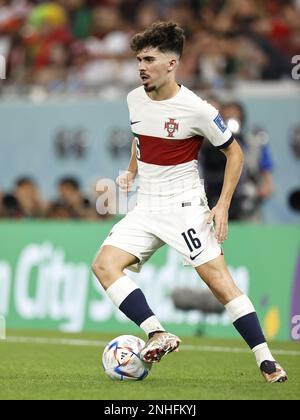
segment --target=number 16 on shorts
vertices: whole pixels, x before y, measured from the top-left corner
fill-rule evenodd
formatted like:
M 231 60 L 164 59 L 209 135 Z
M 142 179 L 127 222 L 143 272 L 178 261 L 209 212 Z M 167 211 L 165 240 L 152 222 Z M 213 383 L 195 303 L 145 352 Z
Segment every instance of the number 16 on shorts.
M 200 250 L 202 245 L 200 240 L 197 236 L 197 232 L 192 228 L 187 231 L 182 233 L 182 235 L 191 253 L 190 258 L 192 261 L 202 253 L 202 251 L 199 252 L 195 255 L 191 255 L 195 252 Z

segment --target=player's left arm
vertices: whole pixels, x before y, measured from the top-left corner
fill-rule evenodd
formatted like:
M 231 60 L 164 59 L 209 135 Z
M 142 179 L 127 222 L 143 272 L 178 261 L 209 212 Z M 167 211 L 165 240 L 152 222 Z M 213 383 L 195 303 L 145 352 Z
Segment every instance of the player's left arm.
M 219 243 L 223 243 L 227 239 L 228 231 L 228 214 L 232 198 L 242 172 L 244 159 L 243 152 L 237 141 L 233 139 L 233 142 L 227 147 L 223 149 L 220 149 L 226 157 L 226 164 L 223 185 L 221 194 L 216 206 L 212 210 L 208 222 L 209 223 L 215 222 L 216 236 Z

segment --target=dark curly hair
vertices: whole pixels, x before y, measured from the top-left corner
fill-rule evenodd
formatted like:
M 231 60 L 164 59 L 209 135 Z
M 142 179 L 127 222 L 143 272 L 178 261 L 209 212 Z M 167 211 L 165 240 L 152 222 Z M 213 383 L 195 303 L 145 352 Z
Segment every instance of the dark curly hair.
M 173 22 L 157 22 L 153 23 L 151 27 L 143 32 L 136 34 L 132 39 L 130 45 L 132 51 L 136 54 L 143 50 L 144 48 L 149 47 L 158 48 L 158 50 L 164 53 L 169 51 L 174 52 L 180 56 L 181 58 L 182 54 L 185 40 L 184 30 L 175 23 Z

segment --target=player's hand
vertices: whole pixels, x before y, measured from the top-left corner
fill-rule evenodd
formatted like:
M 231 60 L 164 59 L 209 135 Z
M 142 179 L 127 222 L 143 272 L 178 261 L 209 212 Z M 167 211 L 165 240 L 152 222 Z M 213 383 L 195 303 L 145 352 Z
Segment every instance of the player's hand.
M 117 185 L 120 187 L 121 191 L 127 194 L 131 191 L 135 180 L 135 173 L 134 173 L 130 171 L 126 171 L 126 172 L 119 176 L 116 180 Z
M 224 205 L 220 204 L 217 204 L 211 211 L 210 215 L 207 222 L 209 224 L 211 224 L 214 220 L 215 224 L 216 238 L 219 244 L 221 244 L 227 239 L 228 233 L 228 207 Z

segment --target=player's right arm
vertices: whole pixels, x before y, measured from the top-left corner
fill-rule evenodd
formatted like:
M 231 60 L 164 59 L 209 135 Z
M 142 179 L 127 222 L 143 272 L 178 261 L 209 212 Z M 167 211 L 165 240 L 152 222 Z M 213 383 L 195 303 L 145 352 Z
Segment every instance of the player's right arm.
M 128 167 L 127 171 L 120 175 L 116 180 L 117 185 L 121 188 L 122 192 L 126 193 L 130 192 L 135 180 L 135 178 L 137 174 L 137 165 L 136 150 L 136 146 L 135 139 L 132 143 L 131 154 L 131 158 Z

